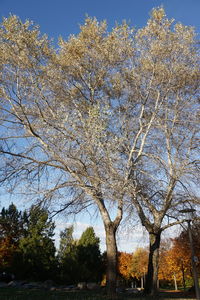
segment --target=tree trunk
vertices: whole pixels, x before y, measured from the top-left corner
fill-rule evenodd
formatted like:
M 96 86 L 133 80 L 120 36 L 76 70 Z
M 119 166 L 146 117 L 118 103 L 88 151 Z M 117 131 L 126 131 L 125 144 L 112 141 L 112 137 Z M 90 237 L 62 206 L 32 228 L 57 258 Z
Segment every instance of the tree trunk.
M 145 291 L 144 289 L 145 294 L 152 295 L 156 295 L 157 293 L 157 285 L 159 261 L 159 255 L 160 239 L 161 233 L 159 232 L 157 233 L 149 233 L 149 254 L 148 269 L 147 276 L 145 284 Z
M 106 235 L 107 256 L 107 260 L 106 281 L 107 291 L 109 298 L 114 299 L 116 299 L 116 289 L 117 269 L 117 253 L 116 234 L 116 229 L 114 229 L 112 225 L 105 227 Z
M 145 288 L 144 287 L 144 279 L 142 275 L 141 277 L 141 289 Z
M 182 279 L 184 291 L 186 290 L 185 277 L 185 275 L 183 263 L 182 264 L 181 268 L 182 270 Z
M 174 285 L 176 292 L 178 290 L 176 276 L 175 272 L 174 274 Z

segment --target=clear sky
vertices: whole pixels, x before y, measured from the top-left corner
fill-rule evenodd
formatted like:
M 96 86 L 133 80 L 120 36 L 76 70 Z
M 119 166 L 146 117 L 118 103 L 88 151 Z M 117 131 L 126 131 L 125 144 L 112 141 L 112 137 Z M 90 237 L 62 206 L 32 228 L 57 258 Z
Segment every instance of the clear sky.
M 155 7 L 163 5 L 169 18 L 172 18 L 185 24 L 195 26 L 198 32 L 200 32 L 200 0 L 119 0 L 0 0 L 0 11 L 1 17 L 8 17 L 10 13 L 19 16 L 22 20 L 29 19 L 40 25 L 41 32 L 48 34 L 48 36 L 56 40 L 60 35 L 67 38 L 71 34 L 76 34 L 79 30 L 79 24 L 83 23 L 86 14 L 92 17 L 95 16 L 99 20 L 107 19 L 109 27 L 114 26 L 115 22 L 121 23 L 124 19 L 131 22 L 129 23 L 137 28 L 145 25 L 146 21 L 149 17 L 149 13 L 153 7 Z
M 144 26 L 149 16 L 150 11 L 154 8 L 162 5 L 165 9 L 167 16 L 181 22 L 185 25 L 190 25 L 195 26 L 198 33 L 200 33 L 200 0 L 113 0 L 0 0 L 0 13 L 1 17 L 8 17 L 10 13 L 19 16 L 24 21 L 30 19 L 40 26 L 41 33 L 45 33 L 56 41 L 59 36 L 66 38 L 71 34 L 75 34 L 79 32 L 79 24 L 84 23 L 84 19 L 87 13 L 91 17 L 95 16 L 99 21 L 106 19 L 110 28 L 114 26 L 116 21 L 120 23 L 124 20 L 129 21 L 131 25 L 137 28 Z M 133 233 L 128 240 L 124 234 L 119 242 L 119 250 L 133 251 L 134 248 L 140 246 L 145 243 L 141 228 L 134 228 Z M 76 227 L 76 233 L 78 238 L 87 225 L 91 225 L 89 218 L 81 218 L 81 222 L 78 220 Z M 102 248 L 105 249 L 104 238 L 104 231 L 102 225 L 98 221 L 93 223 L 96 232 L 102 239 Z M 0 196 L 0 208 L 14 200 L 7 196 L 8 201 L 5 205 L 5 195 Z M 57 234 L 59 234 L 59 230 L 63 228 L 66 224 L 64 220 L 60 220 L 57 224 Z

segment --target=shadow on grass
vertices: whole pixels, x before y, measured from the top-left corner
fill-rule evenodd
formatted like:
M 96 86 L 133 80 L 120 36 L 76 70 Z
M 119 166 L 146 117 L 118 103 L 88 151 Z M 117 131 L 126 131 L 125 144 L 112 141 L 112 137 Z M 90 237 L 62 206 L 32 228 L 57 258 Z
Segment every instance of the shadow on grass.
M 33 289 L 27 290 L 23 289 L 9 288 L 0 288 L 0 299 L 3 300 L 110 300 L 108 296 L 106 296 L 104 292 L 98 291 L 52 291 Z M 155 300 L 159 299 L 166 300 L 175 299 L 180 300 L 191 299 L 195 299 L 195 296 L 191 294 L 178 291 L 179 292 L 173 291 L 166 291 L 168 290 L 159 292 L 157 297 L 153 297 L 134 294 L 130 294 L 126 293 L 118 294 L 117 300 Z

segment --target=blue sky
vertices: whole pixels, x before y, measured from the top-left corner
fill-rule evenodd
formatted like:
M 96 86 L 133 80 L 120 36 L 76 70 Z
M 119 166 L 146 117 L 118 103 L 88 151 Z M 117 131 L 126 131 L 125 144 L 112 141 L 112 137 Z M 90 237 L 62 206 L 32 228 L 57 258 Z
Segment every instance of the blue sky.
M 83 23 L 86 14 L 92 17 L 95 16 L 99 20 L 107 19 L 110 29 L 116 22 L 121 23 L 124 19 L 131 22 L 129 23 L 136 27 L 141 27 L 145 25 L 146 21 L 149 17 L 149 13 L 153 7 L 155 7 L 163 5 L 169 18 L 172 18 L 185 24 L 195 26 L 198 32 L 200 32 L 200 20 L 199 16 L 200 12 L 200 0 L 122 0 L 70 0 L 0 0 L 0 11 L 1 17 L 8 17 L 10 13 L 15 14 L 21 18 L 22 20 L 29 19 L 40 25 L 41 32 L 45 33 L 56 41 L 59 36 L 66 38 L 71 34 L 76 34 L 79 30 L 79 24 Z
M 200 33 L 200 0 L 122 0 L 61 0 L 0 0 L 0 17 L 8 17 L 10 13 L 19 16 L 24 21 L 30 19 L 40 26 L 41 32 L 46 34 L 56 42 L 58 37 L 61 36 L 65 39 L 71 34 L 75 34 L 79 32 L 79 24 L 83 24 L 86 13 L 91 17 L 95 16 L 99 20 L 107 20 L 109 28 L 114 27 L 116 20 L 119 24 L 124 20 L 129 21 L 131 25 L 137 28 L 144 26 L 149 16 L 150 11 L 155 7 L 163 5 L 169 18 L 173 18 L 177 21 L 179 21 L 186 25 L 190 25 L 195 26 L 198 33 Z M 146 243 L 141 228 L 133 228 L 134 235 L 126 238 L 125 233 L 119 243 L 119 250 L 127 251 L 131 251 L 142 244 Z M 90 225 L 94 225 L 96 232 L 102 239 L 102 249 L 105 249 L 104 236 L 104 231 L 101 222 L 92 220 L 87 217 L 77 218 L 76 237 L 79 237 L 83 230 Z M 6 206 L 11 203 L 14 199 L 7 195 L 7 198 L 3 193 L 0 197 L 0 208 L 5 205 Z M 66 224 L 66 220 L 60 219 L 57 225 L 57 237 L 60 231 Z

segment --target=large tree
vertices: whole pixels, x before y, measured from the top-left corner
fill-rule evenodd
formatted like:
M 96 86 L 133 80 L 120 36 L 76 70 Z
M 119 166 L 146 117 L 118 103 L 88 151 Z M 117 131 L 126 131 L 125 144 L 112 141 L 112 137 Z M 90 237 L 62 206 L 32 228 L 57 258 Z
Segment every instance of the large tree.
M 66 41 L 60 38 L 59 49 L 54 50 L 45 36 L 41 37 L 37 27 L 31 27 L 30 22 L 23 23 L 15 16 L 3 20 L 0 30 L 0 55 L 1 69 L 0 86 L 1 108 L 1 152 L 5 159 L 1 161 L 1 181 L 10 180 L 11 187 L 20 186 L 20 182 L 29 183 L 29 191 L 41 201 L 56 199 L 60 206 L 57 210 L 71 209 L 76 212 L 92 204 L 98 208 L 105 228 L 108 262 L 107 274 L 108 290 L 111 295 L 115 293 L 117 256 L 116 233 L 122 218 L 123 205 L 131 200 L 137 210 L 143 224 L 150 234 L 150 250 L 148 292 L 152 290 L 152 278 L 157 278 L 157 254 L 162 230 L 169 225 L 162 225 L 165 216 L 179 204 L 184 202 L 195 183 L 198 168 L 199 114 L 198 93 L 199 81 L 198 56 L 194 30 L 177 23 L 172 29 L 172 21 L 167 19 L 162 8 L 153 11 L 147 26 L 135 32 L 125 23 L 108 32 L 105 22 L 98 23 L 96 19 L 88 18 L 77 36 L 72 36 Z
M 106 240 L 108 261 L 107 276 L 108 290 L 110 294 L 115 294 L 117 254 L 116 232 L 122 218 L 123 200 L 125 193 L 125 187 L 123 174 L 126 163 L 121 152 L 121 98 L 120 69 L 125 67 L 132 52 L 131 42 L 129 39 L 130 31 L 127 25 L 117 26 L 111 33 L 107 33 L 105 21 L 99 24 L 96 19 L 87 19 L 78 36 L 71 36 L 68 41 L 60 40 L 60 46 L 59 51 L 55 51 L 50 46 L 46 37 L 40 37 L 37 27 L 31 28 L 30 22 L 22 23 L 17 17 L 13 16 L 4 20 L 0 28 L 1 66 L 1 121 L 6 130 L 2 127 L 1 138 L 2 142 L 1 153 L 6 156 L 2 162 L 1 175 L 1 180 L 14 179 L 11 183 L 19 188 L 20 182 L 32 185 L 26 188 L 41 201 L 56 198 L 57 202 L 57 210 L 72 209 L 78 209 L 93 204 L 97 206 L 102 217 L 106 233 Z
M 132 194 L 132 202 L 138 213 L 142 224 L 148 232 L 150 242 L 148 272 L 145 289 L 145 293 L 156 293 L 157 284 L 159 252 L 161 233 L 167 228 L 179 222 L 172 218 L 178 215 L 178 209 L 192 205 L 199 204 L 198 194 L 196 193 L 199 180 L 199 168 L 200 164 L 199 155 L 200 114 L 199 97 L 200 76 L 199 67 L 199 50 L 195 35 L 194 29 L 179 23 L 173 25 L 174 20 L 170 20 L 166 18 L 164 10 L 161 8 L 153 10 L 147 26 L 139 30 L 135 36 L 137 53 L 134 71 L 129 74 L 129 82 L 134 94 L 138 95 L 138 101 L 135 113 L 135 121 L 138 126 L 131 149 L 127 154 L 130 158 L 130 173 L 129 188 Z

